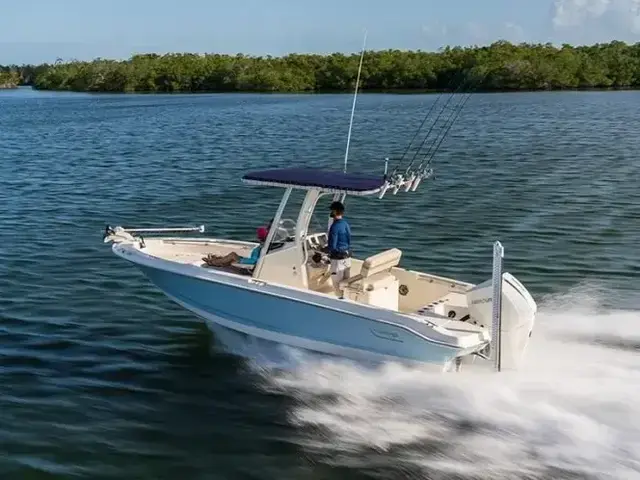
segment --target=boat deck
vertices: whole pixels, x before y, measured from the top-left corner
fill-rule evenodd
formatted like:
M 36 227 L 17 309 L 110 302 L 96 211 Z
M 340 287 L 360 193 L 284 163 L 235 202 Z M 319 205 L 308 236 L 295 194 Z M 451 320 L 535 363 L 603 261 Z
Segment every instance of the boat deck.
M 147 244 L 149 254 L 166 260 L 183 264 L 193 265 L 209 269 L 216 269 L 232 273 L 244 275 L 250 275 L 253 267 L 248 265 L 233 264 L 228 267 L 218 267 L 208 266 L 202 259 L 209 255 L 224 256 L 234 252 L 240 256 L 245 257 L 250 256 L 253 247 L 245 244 L 237 244 L 229 243 L 176 240 L 164 240 L 162 241 L 148 241 Z M 177 244 L 181 248 L 176 248 Z

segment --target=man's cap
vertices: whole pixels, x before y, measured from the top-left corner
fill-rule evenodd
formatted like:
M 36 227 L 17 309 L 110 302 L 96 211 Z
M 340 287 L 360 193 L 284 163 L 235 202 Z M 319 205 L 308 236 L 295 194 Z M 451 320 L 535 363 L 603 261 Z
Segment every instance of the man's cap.
M 330 206 L 330 210 L 335 211 L 342 212 L 346 209 L 345 208 L 342 202 L 336 201 L 334 201 Z

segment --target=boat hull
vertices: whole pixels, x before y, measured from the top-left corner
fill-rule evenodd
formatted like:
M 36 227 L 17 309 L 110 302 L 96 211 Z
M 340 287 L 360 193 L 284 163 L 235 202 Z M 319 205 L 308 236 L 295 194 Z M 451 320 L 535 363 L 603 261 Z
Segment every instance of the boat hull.
M 250 279 L 200 278 L 146 265 L 137 264 L 143 273 L 172 300 L 204 319 L 211 330 L 215 331 L 218 326 L 269 341 L 325 354 L 367 361 L 399 361 L 411 363 L 425 363 L 444 368 L 461 352 L 454 346 L 433 342 L 401 326 L 363 316 L 357 305 L 338 299 L 324 299 L 324 306 L 296 296 L 295 290 L 286 296 L 277 291 L 277 286 L 254 282 Z M 335 306 L 325 305 L 330 300 L 334 302 Z

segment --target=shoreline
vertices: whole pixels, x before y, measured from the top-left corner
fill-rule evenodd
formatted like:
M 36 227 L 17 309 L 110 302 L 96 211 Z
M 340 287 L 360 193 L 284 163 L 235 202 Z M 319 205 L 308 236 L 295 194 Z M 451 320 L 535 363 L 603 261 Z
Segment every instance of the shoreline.
M 411 94 L 430 94 L 448 91 L 492 93 L 566 91 L 612 91 L 640 89 L 640 43 L 631 45 L 619 41 L 590 45 L 513 44 L 505 41 L 497 41 L 489 45 L 468 47 L 447 47 L 436 52 L 404 50 L 367 50 L 360 84 L 362 93 Z M 90 61 L 58 60 L 53 64 L 1 67 L 9 76 L 0 74 L 0 82 L 30 84 L 40 90 L 92 93 L 192 93 L 337 94 L 353 92 L 361 54 L 290 54 L 279 57 L 246 55 L 175 53 L 158 54 L 141 52 L 127 59 L 113 60 L 98 58 Z
M 353 95 L 353 90 L 281 91 L 239 90 L 204 90 L 192 91 L 188 90 L 167 92 L 155 91 L 100 91 L 61 89 L 51 89 L 39 88 L 29 85 L 17 85 L 6 89 L 30 88 L 35 91 L 66 93 L 76 93 L 102 95 L 212 95 L 238 94 L 247 95 L 253 94 L 266 95 Z M 640 87 L 587 87 L 544 89 L 476 89 L 472 92 L 464 91 L 458 92 L 462 94 L 490 94 L 521 93 L 552 93 L 613 92 L 640 91 Z M 358 91 L 358 95 L 377 95 L 381 94 L 394 95 L 434 95 L 451 92 L 450 90 L 442 89 L 362 89 Z

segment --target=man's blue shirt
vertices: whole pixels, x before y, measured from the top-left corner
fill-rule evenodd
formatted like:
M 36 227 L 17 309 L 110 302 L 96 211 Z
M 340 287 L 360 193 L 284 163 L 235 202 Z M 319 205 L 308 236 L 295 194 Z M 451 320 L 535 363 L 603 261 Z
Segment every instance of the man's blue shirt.
M 328 239 L 328 246 L 330 253 L 344 253 L 350 250 L 351 240 L 351 233 L 349 224 L 344 218 L 340 218 L 333 221 L 333 222 L 329 230 Z

